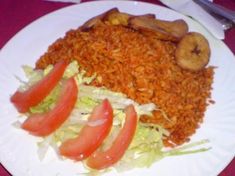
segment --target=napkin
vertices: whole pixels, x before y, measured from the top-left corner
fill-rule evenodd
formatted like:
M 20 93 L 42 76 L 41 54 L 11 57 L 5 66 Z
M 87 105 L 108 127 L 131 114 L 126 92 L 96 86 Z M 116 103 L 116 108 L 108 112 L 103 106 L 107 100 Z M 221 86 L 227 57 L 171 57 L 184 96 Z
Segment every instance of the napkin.
M 219 39 L 224 39 L 225 36 L 223 28 L 220 22 L 218 21 L 201 7 L 193 1 L 191 0 L 160 0 L 161 2 L 174 10 L 175 10 L 185 15 L 190 16 L 200 23 L 202 25 L 215 37 Z

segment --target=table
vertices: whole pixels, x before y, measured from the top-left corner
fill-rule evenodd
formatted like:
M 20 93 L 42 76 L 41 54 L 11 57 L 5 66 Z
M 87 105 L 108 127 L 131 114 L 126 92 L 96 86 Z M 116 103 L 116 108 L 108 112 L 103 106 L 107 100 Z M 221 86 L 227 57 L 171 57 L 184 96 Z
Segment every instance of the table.
M 41 0 L 0 0 L 0 49 L 6 44 L 8 40 L 24 27 L 40 17 L 49 13 L 55 10 L 68 6 L 73 5 L 73 3 L 50 2 Z M 224 39 L 225 44 L 229 47 L 231 51 L 235 54 L 235 28 L 228 30 L 225 34 L 225 41 Z M 219 176 L 231 176 L 235 175 L 235 158 L 222 172 Z M 235 11 L 235 0 L 214 0 L 214 2 Z M 0 164 L 0 176 L 10 176 L 11 174 Z M 157 0 L 140 0 L 142 1 L 160 5 L 164 6 Z M 82 2 L 86 2 L 90 0 L 82 0 Z

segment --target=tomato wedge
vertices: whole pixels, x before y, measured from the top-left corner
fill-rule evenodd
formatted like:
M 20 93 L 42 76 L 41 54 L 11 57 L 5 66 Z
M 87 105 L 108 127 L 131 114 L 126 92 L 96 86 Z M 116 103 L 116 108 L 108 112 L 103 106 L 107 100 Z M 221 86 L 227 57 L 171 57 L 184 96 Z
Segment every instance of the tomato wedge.
M 50 134 L 58 128 L 69 116 L 72 110 L 73 109 L 77 99 L 78 89 L 77 85 L 73 77 L 69 79 L 68 79 L 63 86 L 61 92 L 60 96 L 54 108 L 50 111 L 45 113 L 35 114 L 30 117 L 22 124 L 22 128 L 37 136 L 46 136 Z
M 34 106 L 41 102 L 53 89 L 57 84 L 62 77 L 67 65 L 68 64 L 64 61 L 61 61 L 56 64 L 51 72 L 41 80 L 27 90 L 23 92 L 16 91 L 13 95 L 10 100 L 15 106 L 19 112 L 23 113 L 28 111 L 30 107 Z
M 106 168 L 112 165 L 121 159 L 121 158 L 124 154 L 132 140 L 134 136 L 137 124 L 137 115 L 133 105 L 129 105 L 125 110 L 126 116 L 126 120 L 124 125 L 117 137 L 109 149 L 105 151 L 97 151 L 92 154 L 88 159 L 87 161 L 87 165 L 91 168 L 99 170 L 102 169 Z
M 94 108 L 93 112 L 89 118 L 89 120 L 93 121 L 105 119 L 103 124 L 95 126 L 91 126 L 87 125 L 83 127 L 79 133 L 78 137 L 71 139 L 68 140 L 63 143 L 62 144 L 59 149 L 61 155 L 65 156 L 71 159 L 79 161 L 84 159 L 91 155 L 101 144 L 105 138 L 109 133 L 112 126 L 113 118 L 113 111 L 111 106 L 108 100 L 106 98 L 101 104 Z

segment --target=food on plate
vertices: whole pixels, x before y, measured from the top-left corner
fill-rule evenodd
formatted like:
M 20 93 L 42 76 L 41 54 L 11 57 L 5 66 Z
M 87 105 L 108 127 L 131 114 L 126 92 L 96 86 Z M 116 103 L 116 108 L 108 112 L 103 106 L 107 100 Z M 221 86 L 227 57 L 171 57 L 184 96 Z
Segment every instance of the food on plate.
M 113 13 L 106 13 L 106 14 L 103 19 L 103 22 L 114 25 L 121 25 L 128 26 L 129 24 L 129 20 L 134 17 L 138 18 L 139 17 L 143 17 L 149 19 L 147 18 L 154 19 L 155 17 L 155 15 L 153 14 L 148 14 L 140 15 L 136 16 L 138 15 L 133 15 L 121 12 L 118 10 L 114 11 L 111 12 Z
M 53 109 L 47 112 L 43 113 L 36 113 L 31 115 L 26 119 L 22 125 L 22 127 L 24 130 L 28 131 L 32 134 L 38 136 L 46 136 L 52 133 L 62 125 L 69 116 L 74 107 L 75 103 L 77 99 L 78 89 L 74 79 L 72 78 L 71 78 L 65 82 L 63 86 L 59 97 L 58 100 Z M 44 85 L 50 83 L 48 79 L 48 82 L 39 83 Z M 34 93 L 40 93 L 41 89 L 39 91 Z
M 87 163 L 88 166 L 93 169 L 98 169 L 98 170 L 110 167 L 111 166 L 120 160 L 129 146 L 135 134 L 137 123 L 137 115 L 136 113 L 133 105 L 129 105 L 125 110 L 126 116 L 125 125 L 124 123 L 123 127 L 114 141 L 110 147 L 110 148 L 105 151 L 97 151 L 95 152 L 88 158 Z
M 114 25 L 120 25 L 127 26 L 142 32 L 143 34 L 152 36 L 158 39 L 174 41 L 179 41 L 188 31 L 188 27 L 187 23 L 183 20 L 168 21 L 164 20 L 155 19 L 155 14 L 133 15 L 121 12 L 116 8 L 114 8 L 102 13 L 102 14 L 92 18 L 83 24 L 80 28 L 82 31 L 86 31 L 98 25 L 101 25 L 102 23 Z
M 36 70 L 28 66 L 23 67 L 29 82 L 22 86 L 24 90 L 17 105 L 14 94 L 11 100 L 18 110 L 26 114 L 26 119 L 22 123 L 21 127 L 34 135 L 45 137 L 39 144 L 38 154 L 40 159 L 44 158 L 46 149 L 50 146 L 54 148 L 58 155 L 77 161 L 81 161 L 91 169 L 101 170 L 113 167 L 119 170 L 124 170 L 139 167 L 148 167 L 156 161 L 168 156 L 207 151 L 208 147 L 189 151 L 184 151 L 196 145 L 205 144 L 207 140 L 181 147 L 176 146 L 188 141 L 203 121 L 204 114 L 209 103 L 213 80 L 214 68 L 210 66 L 206 67 L 209 60 L 210 48 L 205 38 L 200 34 L 193 32 L 188 32 L 188 26 L 184 20 L 167 21 L 156 19 L 154 15 L 150 14 L 138 16 L 120 12 L 116 7 L 89 20 L 77 29 L 68 31 L 64 37 L 57 40 L 49 47 L 47 52 L 40 57 L 36 63 Z M 32 103 L 27 102 L 28 97 L 42 93 L 41 98 Z M 167 150 L 163 146 L 170 146 L 175 148 Z
M 119 12 L 117 8 L 113 8 L 101 14 L 90 19 L 83 24 L 80 28 L 82 31 L 86 31 L 96 26 L 97 25 L 101 24 L 103 21 L 104 17 L 108 15 L 109 14 L 116 13 L 114 12 Z
M 210 49 L 209 44 L 207 40 L 202 34 L 195 32 L 190 32 L 182 38 L 183 39 L 179 42 L 176 50 L 175 53 L 176 60 L 178 65 L 183 68 L 186 69 L 193 71 L 197 71 L 202 69 L 208 64 L 210 56 Z
M 188 27 L 187 23 L 183 20 L 168 21 L 160 20 L 152 18 L 148 18 L 144 16 L 140 16 L 142 17 L 133 17 L 129 19 L 129 26 L 135 29 L 140 30 L 143 34 L 148 35 L 149 35 L 152 37 L 163 40 L 174 41 L 176 42 L 180 40 L 188 31 Z
M 213 80 L 214 68 L 211 66 L 203 68 L 196 72 L 191 72 L 178 66 L 175 54 L 179 46 L 179 42 L 157 39 L 154 34 L 146 35 L 140 31 L 129 26 L 117 25 L 101 22 L 100 24 L 86 31 L 81 30 L 80 28 L 68 31 L 64 37 L 57 40 L 49 47 L 47 52 L 39 58 L 36 64 L 36 68 L 41 69 L 50 64 L 54 64 L 62 58 L 69 62 L 75 59 L 80 64 L 80 68 L 86 71 L 86 75 L 89 76 L 96 74 L 96 78 L 90 84 L 97 87 L 105 87 L 116 92 L 121 92 L 125 94 L 130 98 L 141 104 L 146 103 L 154 103 L 162 110 L 153 110 L 153 116 L 146 115 L 142 115 L 140 120 L 145 123 L 152 123 L 161 125 L 171 133 L 164 141 L 166 145 L 178 145 L 188 141 L 190 137 L 202 123 L 205 111 L 208 104 L 208 99 L 210 99 Z
M 115 25 L 121 25 L 128 26 L 129 22 L 129 19 L 133 17 L 138 17 L 153 18 L 154 20 L 155 16 L 154 14 L 148 14 L 137 16 L 132 15 L 127 13 L 120 12 L 117 8 L 113 8 L 101 14 L 90 19 L 83 24 L 80 28 L 82 31 L 86 31 L 94 27 L 103 23 Z
M 19 91 L 18 89 L 11 97 L 11 101 L 15 106 L 19 112 L 23 113 L 28 111 L 30 107 L 37 105 L 40 102 L 49 94 L 59 81 L 63 75 L 65 69 L 67 65 L 66 62 L 62 61 L 56 64 L 52 72 L 45 77 L 34 85 L 29 88 L 30 89 Z
M 91 121 L 95 121 L 102 120 L 103 122 L 102 124 L 95 126 L 85 125 L 81 130 L 76 138 L 70 139 L 66 141 L 60 146 L 59 151 L 60 149 L 60 154 L 69 158 L 79 161 L 83 160 L 92 154 L 102 143 L 109 133 L 111 129 L 113 121 L 113 115 L 112 108 L 108 100 L 106 98 L 99 106 L 95 107 L 88 120 Z

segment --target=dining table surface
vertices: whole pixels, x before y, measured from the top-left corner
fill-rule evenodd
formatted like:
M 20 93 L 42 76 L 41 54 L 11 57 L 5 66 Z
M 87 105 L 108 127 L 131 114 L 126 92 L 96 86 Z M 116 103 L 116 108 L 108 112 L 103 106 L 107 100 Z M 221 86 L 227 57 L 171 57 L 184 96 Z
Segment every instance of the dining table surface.
M 56 10 L 69 6 L 76 4 L 72 2 L 61 2 L 55 1 L 55 2 L 43 0 L 0 0 L 0 53 L 5 44 L 17 33 L 22 29 L 32 22 L 45 15 Z M 231 51 L 235 54 L 235 27 L 225 31 L 225 38 L 223 41 Z M 230 163 L 218 176 L 235 176 L 235 157 Z M 235 10 L 235 0 L 214 0 L 214 3 L 218 4 L 231 10 Z M 4 163 L 1 163 L 0 168 L 0 176 L 11 176 L 11 173 L 4 168 Z M 160 1 L 156 0 L 141 0 L 141 1 L 158 5 L 164 6 Z M 81 3 L 85 3 L 92 0 L 81 0 L 80 4 Z

